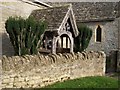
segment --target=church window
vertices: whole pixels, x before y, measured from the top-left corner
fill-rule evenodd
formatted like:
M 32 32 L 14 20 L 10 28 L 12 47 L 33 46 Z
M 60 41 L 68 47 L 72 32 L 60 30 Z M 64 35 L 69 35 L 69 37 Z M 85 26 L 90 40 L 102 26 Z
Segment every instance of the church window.
M 101 42 L 102 40 L 102 30 L 100 26 L 99 24 L 96 30 L 96 42 Z

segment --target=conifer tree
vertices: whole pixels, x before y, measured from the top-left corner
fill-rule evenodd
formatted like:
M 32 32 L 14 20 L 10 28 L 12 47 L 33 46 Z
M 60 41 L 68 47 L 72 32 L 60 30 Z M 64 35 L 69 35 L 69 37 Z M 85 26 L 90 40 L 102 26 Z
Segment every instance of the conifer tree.
M 82 24 L 78 26 L 79 35 L 75 38 L 75 52 L 81 51 L 79 52 L 81 52 L 85 50 L 88 46 L 91 38 L 92 36 L 92 30 L 88 27 L 85 25 Z
M 19 55 L 32 54 L 37 54 L 38 52 L 38 50 L 41 44 L 41 36 L 43 33 L 46 27 L 46 25 L 42 20 L 41 22 L 35 21 L 36 20 L 32 17 L 30 17 L 26 19 L 24 19 L 20 17 L 11 17 L 6 21 L 5 26 L 6 30 L 9 35 L 10 39 L 11 42 L 13 46 L 15 51 L 15 55 Z

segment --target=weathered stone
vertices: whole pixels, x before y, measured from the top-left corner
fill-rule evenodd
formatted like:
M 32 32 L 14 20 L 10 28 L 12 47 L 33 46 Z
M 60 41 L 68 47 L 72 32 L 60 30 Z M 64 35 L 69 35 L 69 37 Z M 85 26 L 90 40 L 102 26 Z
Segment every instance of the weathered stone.
M 13 86 L 19 88 L 26 85 L 28 83 L 24 82 L 17 82 L 13 84 Z
M 10 81 L 9 77 L 8 79 L 4 79 L 3 78 L 2 83 L 6 84 L 4 83 L 9 83 Z
M 46 56 L 42 55 L 39 55 L 40 62 L 39 62 L 40 64 L 37 63 L 35 58 L 39 59 L 38 58 L 38 56 L 36 55 L 26 56 L 30 58 L 26 58 L 20 57 L 20 59 L 12 60 L 13 59 L 17 57 L 11 57 L 11 61 L 7 61 L 8 59 L 9 57 L 6 57 L 7 60 L 6 60 L 3 61 L 4 65 L 10 64 L 8 63 L 12 62 L 12 63 L 16 62 L 16 65 L 18 65 L 20 60 L 26 60 L 21 63 L 23 63 L 20 69 L 21 70 L 17 69 L 14 70 L 14 68 L 10 69 L 13 71 L 7 71 L 7 67 L 6 70 L 3 70 L 2 87 L 7 87 L 7 86 L 12 88 L 12 86 L 16 88 L 24 87 L 25 88 L 32 88 L 43 87 L 47 85 L 52 84 L 59 81 L 65 81 L 63 80 L 73 79 L 81 77 L 89 76 L 100 75 L 100 76 L 105 74 L 105 54 L 102 52 L 87 52 L 81 53 L 77 52 L 79 53 L 69 54 L 64 55 L 62 54 L 55 55 L 57 54 L 55 54 L 51 56 L 50 55 Z M 49 59 L 54 59 L 51 57 L 54 57 L 56 61 L 55 62 L 55 63 Z M 35 61 L 31 61 L 33 60 L 29 57 L 31 57 L 35 59 Z M 29 63 L 27 62 L 28 60 L 26 59 L 29 59 Z M 34 65 L 30 65 L 33 63 L 34 63 Z M 4 68 L 6 66 L 3 66 L 3 67 Z M 10 65 L 8 68 L 11 67 Z M 25 55 L 24 57 L 26 57 Z M 34 66 L 36 67 L 33 67 Z
M 13 84 L 9 84 L 5 87 L 8 88 L 13 88 Z
M 34 85 L 35 83 L 35 81 L 34 80 L 30 80 L 29 83 L 29 84 Z
M 29 81 L 30 80 L 28 76 L 27 78 L 26 76 L 25 81 Z
M 24 82 L 25 80 L 25 78 L 21 77 L 18 78 L 20 82 Z

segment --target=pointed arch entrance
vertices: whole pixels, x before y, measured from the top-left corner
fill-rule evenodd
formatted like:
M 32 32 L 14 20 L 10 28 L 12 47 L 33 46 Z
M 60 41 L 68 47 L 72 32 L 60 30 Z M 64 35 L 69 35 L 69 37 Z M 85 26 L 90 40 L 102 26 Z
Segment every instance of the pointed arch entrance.
M 52 49 L 52 53 L 60 53 L 69 52 L 73 52 L 73 39 L 72 34 L 68 31 L 66 32 L 64 32 L 60 33 L 60 35 L 56 37 L 53 38 L 53 42 L 52 45 L 53 45 Z
M 44 49 L 41 51 L 51 53 L 55 54 L 56 53 L 57 53 L 61 52 L 59 53 L 69 52 L 73 52 L 74 43 L 72 42 L 74 42 L 74 38 L 78 36 L 79 33 L 77 27 L 75 18 L 73 12 L 71 4 L 69 8 L 70 9 L 66 8 L 68 9 L 65 15 L 63 16 L 65 17 L 61 17 L 62 21 L 61 22 L 59 17 L 59 19 L 56 19 L 56 16 L 55 19 L 53 16 L 53 14 L 51 18 L 53 18 L 54 18 L 54 20 L 56 21 L 54 23 L 52 19 L 52 22 L 50 22 L 45 32 L 44 31 L 44 36 L 42 37 L 46 37 L 42 39 L 43 43 L 42 41 L 42 45 L 41 49 Z M 48 19 L 47 21 L 49 21 Z

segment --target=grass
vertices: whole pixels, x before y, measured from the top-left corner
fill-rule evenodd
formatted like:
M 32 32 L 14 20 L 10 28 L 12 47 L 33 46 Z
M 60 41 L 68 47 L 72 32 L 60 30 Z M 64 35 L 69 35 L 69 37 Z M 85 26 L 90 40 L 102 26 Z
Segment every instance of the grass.
M 58 82 L 52 85 L 50 85 L 44 88 L 118 88 L 118 80 L 114 78 L 103 76 L 95 76 L 93 77 L 85 77 L 77 79 L 64 81 L 65 82 Z

